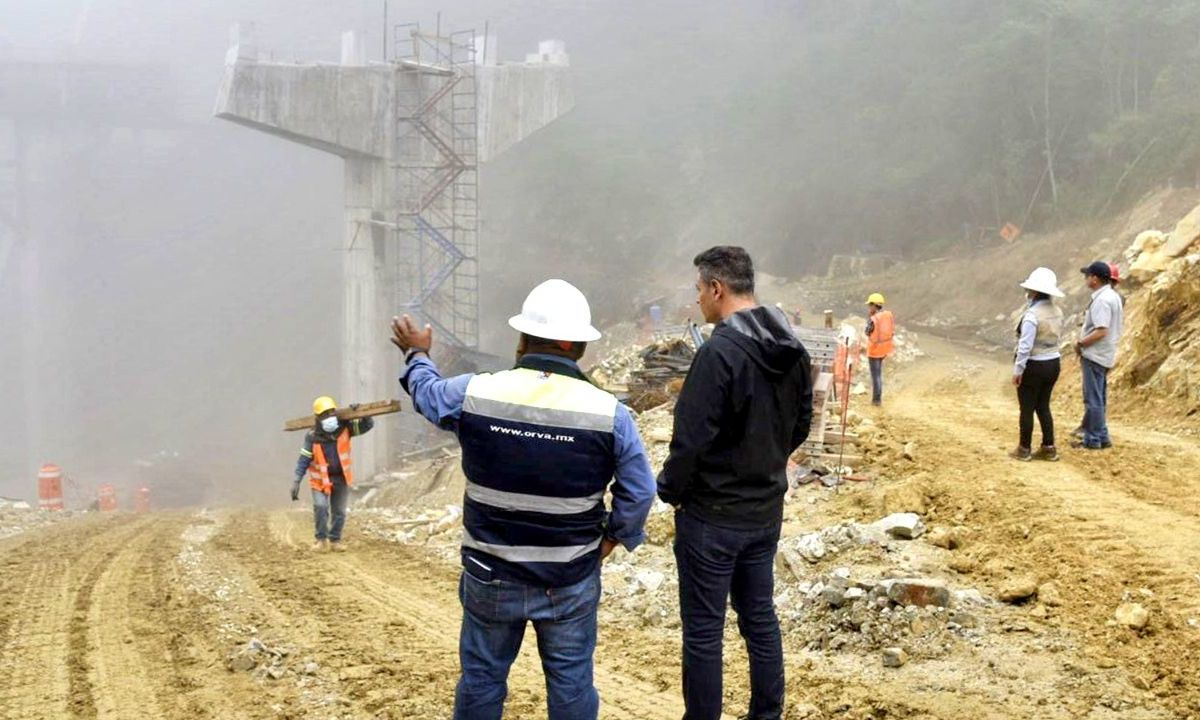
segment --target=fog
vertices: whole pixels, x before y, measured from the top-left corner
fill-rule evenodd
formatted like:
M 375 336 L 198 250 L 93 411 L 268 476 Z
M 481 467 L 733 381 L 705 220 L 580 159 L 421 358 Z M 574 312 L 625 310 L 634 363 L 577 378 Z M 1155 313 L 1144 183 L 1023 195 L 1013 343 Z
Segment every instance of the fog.
M 1042 229 L 1117 207 L 1156 182 L 1200 180 L 1200 138 L 1197 133 L 1197 1 L 1161 2 L 1142 14 L 1115 0 L 1077 0 L 1047 13 L 1040 3 L 983 4 L 952 2 L 629 0 L 390 2 L 390 21 L 490 30 L 499 37 L 501 60 L 520 59 L 543 38 L 563 39 L 570 54 L 576 109 L 481 169 L 480 263 L 483 349 L 509 356 L 514 339 L 503 324 L 530 286 L 549 276 L 567 277 L 586 291 L 602 324 L 624 318 L 635 300 L 688 280 L 692 254 L 715 243 L 744 244 L 767 272 L 782 275 L 822 274 L 832 252 L 885 252 L 908 256 L 960 250 L 1010 220 Z M 239 22 L 260 50 L 281 59 L 338 62 L 342 30 L 358 30 L 372 59 L 380 59 L 384 34 L 383 1 L 254 0 L 171 3 L 161 0 L 0 0 L 0 128 L 0 435 L 13 458 L 0 473 L 0 495 L 32 498 L 39 464 L 59 463 L 88 497 L 98 482 L 112 481 L 125 491 L 145 481 L 178 503 L 262 501 L 284 498 L 300 437 L 279 432 L 282 420 L 305 413 L 314 395 L 338 392 L 341 328 L 342 159 L 211 117 L 232 24 Z M 15 87 L 38 83 L 30 64 L 94 72 L 105 94 L 26 106 Z M 24 228 L 5 224 L 19 202 Z M 19 151 L 24 160 L 19 178 L 10 162 Z
M 0 496 L 33 497 L 37 466 L 46 461 L 61 465 L 86 497 L 98 482 L 114 482 L 123 493 L 145 481 L 176 502 L 231 502 L 284 497 L 300 437 L 279 432 L 282 420 L 305 413 L 314 395 L 337 392 L 341 311 L 342 160 L 211 117 L 231 25 L 239 21 L 261 50 L 282 59 L 337 61 L 341 30 L 358 29 L 372 58 L 379 58 L 383 20 L 382 2 L 259 1 L 192 3 L 51 1 L 0 3 L 0 62 L 90 67 L 136 109 L 128 113 L 107 98 L 32 109 L 7 104 L 0 116 L 2 159 L 14 157 L 20 132 L 26 170 L 21 191 L 29 252 L 16 245 L 3 269 L 1 432 L 16 459 L 0 476 Z M 657 74 L 672 76 L 673 43 L 717 43 L 724 28 L 758 11 L 708 12 L 670 27 L 634 2 L 392 3 L 391 21 L 434 24 L 440 11 L 444 27 L 488 27 L 500 38 L 501 59 L 519 59 L 542 38 L 564 38 L 576 69 L 578 109 L 546 132 L 599 144 L 633 128 L 656 124 L 646 103 Z M 523 239 L 524 223 L 554 199 L 537 196 L 570 169 L 521 168 L 537 137 L 482 171 L 482 282 L 485 295 L 483 329 L 491 350 L 508 355 L 513 339 L 497 328 L 529 285 L 549 275 L 578 276 L 583 286 L 604 274 L 578 267 L 602 261 L 608 236 L 589 237 L 593 254 L 532 266 L 504 261 L 509 244 L 554 241 L 553 235 Z M 646 89 L 621 92 L 652 68 Z M 686 12 L 686 2 L 655 13 Z M 17 189 L 0 176 L 11 201 Z M 653 181 L 629 176 L 624 184 Z M 600 295 L 621 296 L 606 286 Z

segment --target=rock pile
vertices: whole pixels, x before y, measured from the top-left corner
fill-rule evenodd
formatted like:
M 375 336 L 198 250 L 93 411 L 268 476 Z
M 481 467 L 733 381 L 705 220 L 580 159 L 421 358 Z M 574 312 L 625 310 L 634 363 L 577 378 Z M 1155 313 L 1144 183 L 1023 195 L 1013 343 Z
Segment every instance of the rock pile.
M 37 528 L 46 526 L 74 516 L 78 513 L 70 511 L 48 511 L 35 508 L 25 501 L 5 498 L 0 498 L 0 539 L 13 536 Z
M 404 544 L 455 545 L 459 542 L 459 532 L 461 528 L 462 507 L 457 504 L 449 504 L 442 507 L 424 508 L 397 507 L 391 508 L 364 508 L 356 511 L 361 520 L 364 533 L 383 540 Z
M 853 578 L 850 568 L 838 568 L 831 573 L 785 587 L 776 600 L 784 630 L 791 636 L 800 638 L 810 650 L 833 651 L 885 652 L 885 666 L 897 667 L 907 662 L 908 657 L 937 657 L 950 652 L 955 638 L 977 641 L 982 635 L 980 619 L 967 608 L 977 603 L 978 593 L 971 591 L 953 592 L 943 581 L 926 578 L 901 578 L 883 579 Z
M 280 680 L 288 673 L 286 661 L 291 652 L 290 648 L 283 646 L 269 647 L 256 637 L 229 653 L 226 658 L 226 668 L 231 672 L 251 673 L 262 679 Z M 306 667 L 317 663 L 309 663 Z
M 776 563 L 781 575 L 790 574 L 797 579 L 804 579 L 808 572 L 806 564 L 816 564 L 827 558 L 858 548 L 875 549 L 881 556 L 891 537 L 881 524 L 865 525 L 853 522 L 845 522 L 812 533 L 781 539 Z

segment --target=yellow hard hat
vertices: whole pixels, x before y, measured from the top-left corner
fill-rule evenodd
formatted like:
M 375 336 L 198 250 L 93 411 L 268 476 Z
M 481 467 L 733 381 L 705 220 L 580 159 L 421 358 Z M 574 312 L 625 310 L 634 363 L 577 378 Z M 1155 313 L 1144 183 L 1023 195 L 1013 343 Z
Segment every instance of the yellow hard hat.
M 883 295 L 879 293 L 872 293 L 867 300 L 867 304 L 873 304 L 881 306 L 885 304 L 885 299 Z
M 314 415 L 320 415 L 329 410 L 335 410 L 337 407 L 335 400 L 331 397 L 327 396 L 322 396 L 315 399 L 313 403 L 313 411 Z

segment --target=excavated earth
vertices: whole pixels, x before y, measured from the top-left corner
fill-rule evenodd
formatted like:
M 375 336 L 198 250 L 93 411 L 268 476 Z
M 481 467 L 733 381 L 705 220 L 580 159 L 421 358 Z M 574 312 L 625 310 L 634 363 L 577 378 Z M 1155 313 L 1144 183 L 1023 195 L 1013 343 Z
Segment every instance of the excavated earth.
M 785 633 L 789 718 L 1200 718 L 1200 454 L 1195 440 L 1131 420 L 1114 423 L 1115 449 L 1099 454 L 1066 453 L 1059 463 L 1017 463 L 1005 457 L 1016 433 L 1016 406 L 1003 359 L 925 336 L 922 357 L 894 369 L 884 407 L 856 417 L 855 473 L 871 479 L 831 489 L 816 483 L 796 487 L 790 499 L 778 572 L 778 606 Z M 309 550 L 309 515 L 301 509 L 239 509 L 147 514 L 85 514 L 0 539 L 0 718 L 449 718 L 457 672 L 457 497 L 454 458 L 442 458 L 393 484 L 409 488 L 384 505 L 355 511 L 350 518 L 350 552 L 318 555 Z M 679 718 L 679 636 L 669 509 L 652 514 L 649 543 L 631 555 L 619 550 L 605 568 L 597 674 L 605 718 Z M 511 675 L 507 718 L 544 717 L 544 685 L 530 634 Z M 881 581 L 909 576 L 945 583 L 951 607 L 918 609 L 876 602 Z M 745 713 L 748 694 L 745 651 L 731 621 L 726 638 L 726 714 Z M 914 540 L 882 539 L 863 528 L 896 509 L 917 512 L 929 532 Z M 1117 608 L 1133 603 L 1145 609 L 1145 624 L 1134 630 L 1116 621 Z M 1057 408 L 1063 431 L 1072 427 L 1077 402 L 1064 391 Z M 868 588 L 864 598 L 828 599 L 849 584 Z M 886 668 L 884 654 L 901 649 L 908 662 Z M 666 445 L 659 429 L 650 451 L 660 460 Z M 660 411 L 643 422 L 668 422 Z

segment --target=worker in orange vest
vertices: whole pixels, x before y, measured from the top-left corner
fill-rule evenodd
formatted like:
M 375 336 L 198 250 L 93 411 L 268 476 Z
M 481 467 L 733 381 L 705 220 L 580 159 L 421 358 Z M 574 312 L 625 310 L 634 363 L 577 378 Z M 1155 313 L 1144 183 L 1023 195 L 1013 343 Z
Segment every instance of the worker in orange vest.
M 868 356 L 872 382 L 872 405 L 881 406 L 883 385 L 883 360 L 892 354 L 895 324 L 892 312 L 884 309 L 885 299 L 881 293 L 872 293 L 868 298 L 869 316 L 866 327 L 868 342 Z
M 350 446 L 350 438 L 366 433 L 373 428 L 373 419 L 369 417 L 344 422 L 338 418 L 336 402 L 330 396 L 321 396 L 314 401 L 313 410 L 316 421 L 315 428 L 307 433 L 299 457 L 291 490 L 291 500 L 298 500 L 301 481 L 307 473 L 312 492 L 315 529 L 315 542 L 312 548 L 317 551 L 328 549 L 343 551 L 342 536 L 350 490 L 353 480 Z M 350 410 L 358 407 L 352 404 Z

